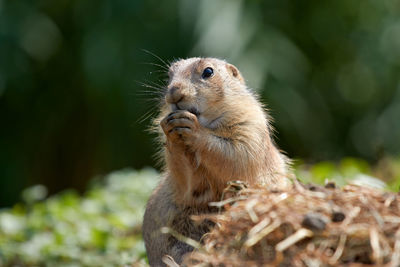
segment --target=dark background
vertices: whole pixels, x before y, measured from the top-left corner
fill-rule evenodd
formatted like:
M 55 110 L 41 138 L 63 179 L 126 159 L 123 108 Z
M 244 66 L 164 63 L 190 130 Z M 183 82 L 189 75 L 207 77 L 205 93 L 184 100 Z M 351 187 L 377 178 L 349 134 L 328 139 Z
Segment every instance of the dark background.
M 168 1 L 110 0 L 0 0 L 0 206 L 7 206 L 18 200 L 20 191 L 27 186 L 39 183 L 46 185 L 52 193 L 72 187 L 82 191 L 90 178 L 124 167 L 140 168 L 155 165 L 153 137 L 146 131 L 157 104 L 157 89 L 142 87 L 142 83 L 158 87 L 164 77 L 162 64 L 151 52 L 166 61 L 193 56 L 211 56 L 223 58 L 238 66 L 251 87 L 259 92 L 275 120 L 274 125 L 277 130 L 277 143 L 291 157 L 313 162 L 321 160 L 337 160 L 345 156 L 360 157 L 373 163 L 385 156 L 400 154 L 400 0 L 273 1 L 197 0 Z

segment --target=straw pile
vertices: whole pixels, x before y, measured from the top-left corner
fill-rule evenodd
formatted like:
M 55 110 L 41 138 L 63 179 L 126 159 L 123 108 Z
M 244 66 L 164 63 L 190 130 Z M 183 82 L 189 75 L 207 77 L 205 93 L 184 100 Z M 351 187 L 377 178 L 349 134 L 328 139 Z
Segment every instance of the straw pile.
M 253 189 L 245 188 L 239 191 L 237 195 L 218 203 L 211 203 L 215 206 L 223 207 L 224 211 L 218 214 L 209 215 L 205 218 L 216 222 L 215 228 L 202 239 L 202 246 L 186 257 L 185 264 L 189 266 L 340 266 L 367 266 L 371 264 L 378 266 L 400 266 L 400 195 L 375 189 L 352 185 L 348 185 L 340 189 L 335 187 L 334 183 L 328 183 L 325 187 L 313 186 L 304 186 L 296 182 L 291 190 L 283 192 L 272 192 L 261 188 Z M 205 219 L 204 217 L 194 217 L 195 221 Z

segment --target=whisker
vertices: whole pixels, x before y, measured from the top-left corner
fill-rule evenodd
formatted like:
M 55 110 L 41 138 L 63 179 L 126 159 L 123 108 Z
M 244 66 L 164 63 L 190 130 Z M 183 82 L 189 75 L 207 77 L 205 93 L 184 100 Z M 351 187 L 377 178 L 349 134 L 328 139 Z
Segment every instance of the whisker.
M 160 91 L 146 90 L 140 90 L 136 92 L 141 93 L 147 93 L 155 95 L 161 95 L 164 93 Z
M 164 66 L 157 63 L 147 62 L 140 62 L 142 63 L 138 63 L 144 65 L 149 65 L 156 66 L 162 68 L 162 70 L 166 71 L 166 72 L 170 69 L 166 66 Z
M 154 53 L 149 51 L 150 50 L 142 49 L 142 51 L 149 54 L 153 56 L 163 63 L 168 70 L 168 68 L 169 64 L 160 57 Z
M 165 71 L 163 70 L 153 70 L 155 71 L 150 71 L 149 74 L 157 73 L 161 73 L 165 74 Z M 143 63 L 141 64 L 145 64 L 147 63 Z
M 136 96 L 146 98 L 145 100 L 150 102 L 154 101 L 158 100 L 157 101 L 162 99 L 164 95 L 162 93 L 158 93 L 147 91 L 138 91 L 140 92 L 136 92 L 132 95 Z M 151 98 L 153 99 L 148 98 L 149 97 L 154 97 L 158 99 Z
M 152 81 L 146 80 L 145 79 L 146 83 L 151 83 L 153 85 L 162 89 L 166 88 L 167 85 L 161 81 L 158 81 L 162 83 L 160 85 L 159 83 Z
M 138 123 L 142 123 L 157 113 L 158 107 L 157 105 L 153 105 L 151 108 L 140 117 L 139 117 L 137 121 Z
M 139 81 L 134 81 L 137 83 L 141 86 L 144 87 L 154 89 L 158 91 L 162 91 L 164 89 L 161 87 L 159 87 L 147 84 Z

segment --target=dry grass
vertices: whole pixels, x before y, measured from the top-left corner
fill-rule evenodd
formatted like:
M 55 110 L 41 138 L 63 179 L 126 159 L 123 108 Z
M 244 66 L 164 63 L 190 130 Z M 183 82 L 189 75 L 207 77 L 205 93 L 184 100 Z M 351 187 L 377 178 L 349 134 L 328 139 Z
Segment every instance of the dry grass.
M 203 238 L 203 248 L 195 251 L 186 257 L 185 264 L 192 266 L 349 266 L 361 266 L 373 264 L 377 266 L 400 266 L 400 195 L 370 188 L 350 185 L 337 189 L 334 184 L 328 184 L 324 187 L 312 186 L 304 186 L 296 182 L 291 190 L 283 192 L 271 192 L 262 188 L 251 189 L 247 188 L 240 190 L 238 194 L 214 205 L 221 205 L 225 208 L 222 213 L 206 216 L 216 223 L 216 227 Z M 196 216 L 195 220 L 205 219 Z

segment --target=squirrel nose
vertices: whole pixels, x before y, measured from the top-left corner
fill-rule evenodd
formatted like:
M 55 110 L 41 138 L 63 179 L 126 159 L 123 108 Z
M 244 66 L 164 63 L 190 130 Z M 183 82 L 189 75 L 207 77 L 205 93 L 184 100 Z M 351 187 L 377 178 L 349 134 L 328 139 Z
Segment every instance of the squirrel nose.
M 180 90 L 180 86 L 179 85 L 175 85 L 169 88 L 168 87 L 168 91 L 166 97 L 166 102 L 171 104 L 175 104 L 179 102 L 183 99 L 184 95 L 182 94 L 182 90 Z

